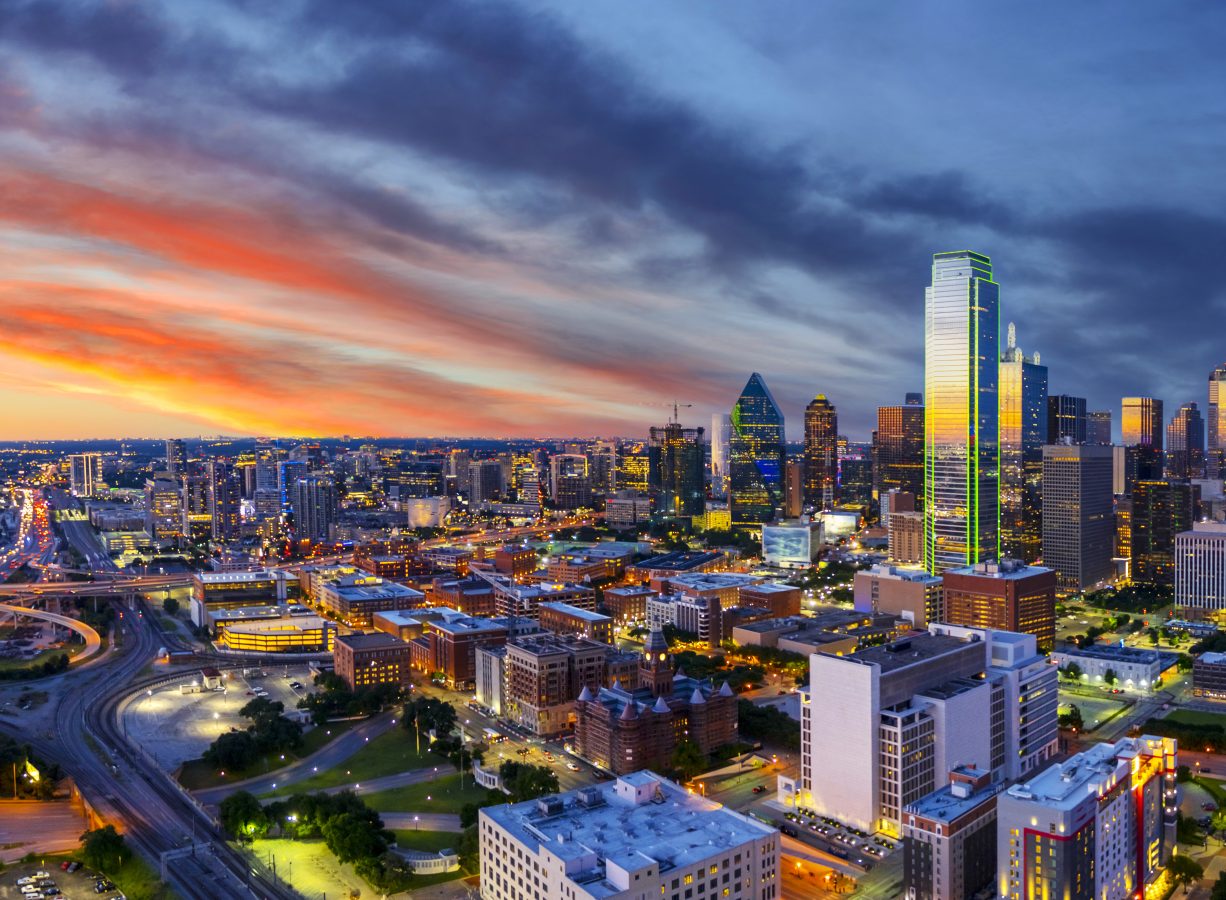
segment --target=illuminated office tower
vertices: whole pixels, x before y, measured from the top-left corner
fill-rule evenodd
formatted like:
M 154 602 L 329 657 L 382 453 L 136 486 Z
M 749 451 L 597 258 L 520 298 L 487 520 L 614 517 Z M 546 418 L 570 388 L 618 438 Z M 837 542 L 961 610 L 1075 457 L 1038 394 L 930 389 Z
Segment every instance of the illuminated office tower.
M 874 433 L 872 450 L 873 460 L 874 491 L 879 498 L 894 489 L 914 494 L 922 499 L 924 484 L 924 430 L 925 410 L 921 395 L 908 393 L 905 405 L 879 407 L 877 413 L 877 427 Z
M 336 521 L 339 505 L 335 483 L 330 477 L 319 475 L 309 475 L 298 479 L 292 486 L 290 496 L 294 515 L 296 536 L 300 539 L 306 538 L 315 541 L 326 541 L 330 535 L 330 528 Z
M 1087 415 L 1085 398 L 1063 395 L 1056 395 L 1048 397 L 1048 423 L 1046 443 L 1051 444 L 1069 443 L 1078 445 L 1087 443 Z
M 634 443 L 624 448 L 618 457 L 616 483 L 619 489 L 629 490 L 641 493 L 647 493 L 649 486 L 650 459 L 648 450 L 640 443 Z
M 785 462 L 783 515 L 784 519 L 797 519 L 803 514 L 805 499 L 805 486 L 806 464 L 803 459 L 792 459 Z
M 593 492 L 605 495 L 613 493 L 617 487 L 617 444 L 613 441 L 596 441 L 588 452 L 589 466 L 589 476 Z
M 187 456 L 185 442 L 180 439 L 168 439 L 165 443 L 166 466 L 165 471 L 172 475 L 182 475 L 186 473 L 187 465 Z
M 1121 419 L 1122 443 L 1126 446 L 1149 446 L 1161 453 L 1163 449 L 1163 404 L 1161 400 L 1144 397 L 1124 397 L 1122 401 L 1122 415 Z
M 87 498 L 93 496 L 101 479 L 101 456 L 97 453 L 72 454 L 69 458 L 70 484 L 70 490 L 73 496 Z
M 1061 595 L 1074 593 L 1109 579 L 1113 572 L 1112 556 L 1115 530 L 1112 490 L 1113 448 L 1093 445 L 1047 445 L 1043 449 L 1042 494 L 1042 558 L 1045 566 L 1056 570 L 1058 591 Z
M 704 510 L 705 492 L 704 466 L 705 458 L 704 428 L 686 428 L 677 422 L 669 422 L 666 426 L 650 428 L 650 462 L 649 486 L 654 497 L 656 510 L 666 516 L 683 517 L 701 514 Z
M 1089 411 L 1086 415 L 1086 443 L 1094 445 L 1112 445 L 1112 416 L 1109 410 L 1103 411 Z
M 1165 480 L 1142 481 L 1134 485 L 1131 522 L 1131 577 L 1134 582 L 1147 585 L 1174 586 L 1176 535 L 1192 529 L 1200 495 L 1199 486 L 1185 482 Z
M 242 486 L 241 473 L 228 461 L 215 459 L 210 462 L 208 482 L 208 509 L 211 526 L 211 537 L 217 541 L 227 541 L 236 540 L 241 537 L 241 493 Z
M 934 574 L 999 556 L 998 514 L 999 470 L 998 420 L 999 318 L 999 287 L 993 280 L 990 258 L 967 250 L 934 254 L 931 285 L 926 289 L 925 350 L 925 565 Z
M 730 507 L 734 524 L 755 524 L 772 521 L 783 501 L 783 482 L 785 455 L 784 438 L 784 417 L 760 374 L 753 372 L 731 411 L 731 435 L 729 445 L 729 487 Z
M 1171 420 L 1167 428 L 1166 457 L 1166 477 L 1180 479 L 1198 479 L 1204 477 L 1205 465 L 1205 423 L 1195 402 L 1189 402 L 1181 405 L 1177 413 Z
M 839 461 L 838 444 L 837 411 L 824 395 L 820 394 L 806 406 L 805 415 L 804 476 L 804 502 L 820 510 L 832 509 L 835 503 Z
M 469 501 L 475 505 L 494 502 L 502 498 L 505 490 L 502 467 L 497 459 L 482 459 L 480 460 L 471 460 L 468 465 L 467 481 L 469 486 Z
M 1041 552 L 1042 471 L 1043 459 L 1042 449 L 1047 432 L 1048 402 L 1048 369 L 1041 364 L 1038 353 L 1028 359 L 1017 346 L 1015 325 L 1010 322 L 1006 349 L 1002 354 L 999 372 L 1000 388 L 999 430 L 1000 452 L 1000 532 L 1001 551 L 1004 556 L 1030 563 L 1038 559 Z
M 718 498 L 726 497 L 728 492 L 728 483 L 729 445 L 731 437 L 731 421 L 728 413 L 717 413 L 712 416 L 711 433 L 711 488 L 712 496 Z
M 1212 478 L 1226 477 L 1226 386 L 1226 362 L 1213 370 L 1209 375 L 1208 388 L 1208 418 L 1206 426 L 1207 444 L 1207 477 Z

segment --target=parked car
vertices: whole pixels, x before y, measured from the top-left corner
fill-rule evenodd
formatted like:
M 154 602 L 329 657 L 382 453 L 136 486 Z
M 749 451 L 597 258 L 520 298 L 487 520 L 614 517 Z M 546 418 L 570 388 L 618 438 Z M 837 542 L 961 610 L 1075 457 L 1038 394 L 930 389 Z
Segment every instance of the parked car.
M 753 787 L 752 792 L 755 794 L 759 794 L 765 792 L 766 788 L 761 785 Z

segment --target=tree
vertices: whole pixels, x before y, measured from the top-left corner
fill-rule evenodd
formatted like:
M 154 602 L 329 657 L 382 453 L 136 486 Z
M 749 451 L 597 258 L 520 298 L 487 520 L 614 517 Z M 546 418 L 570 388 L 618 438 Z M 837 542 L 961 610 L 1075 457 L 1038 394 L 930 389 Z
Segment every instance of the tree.
M 382 827 L 382 820 L 371 810 L 365 815 L 355 812 L 349 812 L 329 818 L 321 827 L 321 834 L 338 861 L 343 863 L 376 859 L 384 854 L 393 838 L 392 833 Z
M 220 735 L 204 753 L 203 758 L 211 765 L 218 769 L 243 770 L 254 764 L 259 756 L 259 748 L 255 739 L 250 733 L 232 731 Z
M 1104 683 L 1109 687 L 1113 686 L 1117 681 L 1118 677 L 1114 670 L 1109 668 L 1104 672 L 1103 677 Z
M 1176 775 L 1176 781 L 1179 783 L 1185 783 L 1191 780 L 1192 777 L 1190 767 L 1184 764 L 1182 764 L 1177 766 Z
M 686 738 L 677 743 L 670 761 L 672 766 L 680 775 L 683 780 L 687 781 L 699 774 L 707 768 L 708 762 L 706 755 L 696 743 Z
M 477 826 L 473 825 L 464 830 L 456 846 L 456 850 L 461 867 L 465 870 L 474 874 L 479 874 L 480 858 L 480 847 L 479 830 Z
M 1210 900 L 1226 900 L 1226 872 L 1219 875 L 1218 879 L 1214 885 L 1210 896 Z
M 89 867 L 100 872 L 115 873 L 131 855 L 123 836 L 118 833 L 113 825 L 107 825 L 102 828 L 88 831 L 81 836 L 82 849 L 81 854 L 83 862 Z
M 1078 706 L 1074 704 L 1070 706 L 1069 711 L 1059 715 L 1058 720 L 1059 727 L 1073 729 L 1079 731 L 1084 730 L 1084 723 L 1082 715 Z
M 1203 877 L 1204 867 L 1187 855 L 1176 853 L 1169 858 L 1167 865 L 1167 871 L 1177 885 L 1183 885 L 1185 894 L 1189 885 Z
M 239 791 L 224 798 L 219 805 L 219 818 L 223 828 L 238 840 L 252 840 L 263 837 L 269 830 L 270 822 L 266 811 L 255 796 L 246 791 Z
M 503 787 L 510 792 L 510 802 L 521 802 L 556 793 L 560 790 L 556 773 L 546 767 L 520 763 L 506 760 L 501 766 L 499 772 Z
M 449 734 L 455 727 L 458 717 L 454 707 L 450 704 L 432 697 L 420 696 L 405 704 L 403 719 L 404 727 L 410 730 L 418 729 L 423 732 L 433 731 L 437 737 L 442 738 Z
M 163 609 L 167 614 L 172 616 L 176 615 L 180 608 L 180 604 L 178 600 L 173 597 L 167 597 L 163 603 Z
M 1082 669 L 1078 663 L 1074 662 L 1070 662 L 1060 670 L 1069 681 L 1076 681 L 1082 676 Z

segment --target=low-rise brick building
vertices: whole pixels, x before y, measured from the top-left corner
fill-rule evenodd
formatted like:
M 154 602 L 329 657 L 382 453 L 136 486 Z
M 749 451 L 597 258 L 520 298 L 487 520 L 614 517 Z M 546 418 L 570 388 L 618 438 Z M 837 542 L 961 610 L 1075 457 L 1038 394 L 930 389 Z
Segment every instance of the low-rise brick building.
M 392 684 L 403 687 L 409 684 L 410 678 L 409 644 L 383 632 L 337 635 L 334 644 L 334 664 L 336 674 L 353 690 L 379 684 Z

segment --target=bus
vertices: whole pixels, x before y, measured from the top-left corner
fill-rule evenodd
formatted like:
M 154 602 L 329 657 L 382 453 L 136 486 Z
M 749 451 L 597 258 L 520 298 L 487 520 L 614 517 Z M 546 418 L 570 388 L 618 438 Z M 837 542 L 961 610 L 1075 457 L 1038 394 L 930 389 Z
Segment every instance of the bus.
M 487 727 L 483 729 L 483 736 L 486 743 L 493 744 L 506 740 L 506 736 L 495 729 Z

